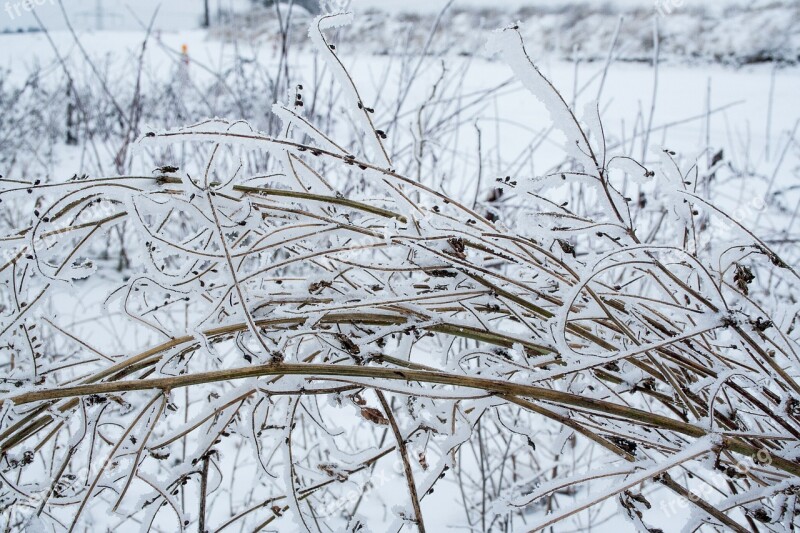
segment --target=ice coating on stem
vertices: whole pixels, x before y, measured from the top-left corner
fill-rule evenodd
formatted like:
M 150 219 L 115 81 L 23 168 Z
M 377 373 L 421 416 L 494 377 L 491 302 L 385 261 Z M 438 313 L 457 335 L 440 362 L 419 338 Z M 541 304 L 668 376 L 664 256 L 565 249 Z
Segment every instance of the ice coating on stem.
M 354 112 L 364 134 L 366 143 L 372 148 L 372 154 L 367 154 L 378 164 L 388 167 L 392 166 L 389 156 L 374 125 L 371 114 L 375 111 L 363 101 L 349 73 L 339 59 L 334 50 L 327 42 L 322 31 L 349 25 L 353 19 L 352 11 L 347 13 L 327 14 L 318 16 L 309 26 L 309 36 L 313 44 L 334 74 L 344 93 L 350 109 Z
M 575 116 L 560 94 L 534 63 L 525 48 L 519 29 L 521 25 L 517 24 L 494 32 L 486 46 L 490 52 L 499 54 L 503 61 L 509 65 L 517 79 L 539 100 L 543 103 L 549 114 L 553 124 L 566 138 L 564 150 L 581 165 L 586 172 L 592 173 L 596 171 L 600 162 L 595 156 L 591 147 Z

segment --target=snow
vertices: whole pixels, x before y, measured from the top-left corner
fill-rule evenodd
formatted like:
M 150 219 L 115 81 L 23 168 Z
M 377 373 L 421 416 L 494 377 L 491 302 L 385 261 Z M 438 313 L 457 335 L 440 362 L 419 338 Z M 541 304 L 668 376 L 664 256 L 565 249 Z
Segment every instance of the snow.
M 123 368 L 133 354 L 180 335 L 177 346 L 158 352 L 153 377 L 181 376 L 190 363 L 193 372 L 243 367 L 242 354 L 254 349 L 258 328 L 213 345 L 206 327 L 237 329 L 249 317 L 265 325 L 264 362 L 275 350 L 293 364 L 317 357 L 378 365 L 377 341 L 392 335 L 386 352 L 407 365 L 419 363 L 460 375 L 526 385 L 547 385 L 585 399 L 626 402 L 648 374 L 623 360 L 687 342 L 733 321 L 729 306 L 742 315 L 759 310 L 721 285 L 728 278 L 705 270 L 716 261 L 722 273 L 730 242 L 749 242 L 749 234 L 734 230 L 719 240 L 725 251 L 697 255 L 665 244 L 633 244 L 625 230 L 631 219 L 562 218 L 526 213 L 527 203 L 509 206 L 521 214 L 506 225 L 465 222 L 464 212 L 443 201 L 442 191 L 482 214 L 480 193 L 509 174 L 524 193 L 544 193 L 555 205 L 568 198 L 564 185 L 545 191 L 534 186 L 549 172 L 560 182 L 566 156 L 589 174 L 599 172 L 595 160 L 645 151 L 641 130 L 653 89 L 654 71 L 649 63 L 614 63 L 596 103 L 603 63 L 572 63 L 559 56 L 526 56 L 516 29 L 502 30 L 494 36 L 494 56 L 446 57 L 457 78 L 443 78 L 437 57 L 424 61 L 386 146 L 412 164 L 398 172 L 381 170 L 391 164 L 374 129 L 386 122 L 408 64 L 344 42 L 334 54 L 312 27 L 317 53 L 303 47 L 290 55 L 292 71 L 308 95 L 320 53 L 336 76 L 330 80 L 336 108 L 349 107 L 342 122 L 323 135 L 312 112 L 301 119 L 289 100 L 254 106 L 242 116 L 208 119 L 193 114 L 184 123 L 153 116 L 130 161 L 132 171 L 154 176 L 152 154 L 197 153 L 169 186 L 131 178 L 102 186 L 90 180 L 70 181 L 62 190 L 72 192 L 44 214 L 63 208 L 87 187 L 129 212 L 132 269 L 42 266 L 31 275 L 65 280 L 52 289 L 52 303 L 37 307 L 26 327 L 46 316 L 111 357 L 111 369 Z M 230 381 L 201 387 L 191 403 L 177 388 L 165 396 L 164 426 L 157 426 L 143 469 L 122 509 L 139 510 L 145 494 L 175 510 L 182 508 L 169 483 L 191 473 L 223 432 L 233 434 L 241 447 L 219 445 L 208 482 L 215 490 L 228 472 L 245 471 L 208 518 L 216 528 L 237 510 L 258 504 L 262 494 L 281 494 L 289 515 L 275 527 L 312 529 L 312 522 L 292 490 L 334 480 L 323 509 L 331 519 L 362 490 L 367 500 L 357 515 L 372 524 L 393 523 L 400 530 L 412 515 L 401 467 L 386 461 L 367 471 L 349 472 L 373 455 L 388 449 L 363 409 L 377 405 L 371 392 L 358 399 L 346 391 L 300 402 L 289 392 L 345 385 L 377 386 L 403 401 L 396 420 L 403 431 L 414 454 L 427 453 L 426 465 L 412 457 L 428 529 L 437 532 L 464 521 L 451 451 L 469 447 L 476 427 L 495 416 L 510 433 L 509 450 L 535 442 L 539 449 L 523 479 L 496 492 L 520 505 L 549 494 L 567 481 L 609 476 L 625 478 L 611 487 L 593 482 L 569 497 L 558 494 L 561 514 L 601 505 L 620 490 L 642 485 L 654 507 L 643 520 L 667 524 L 708 518 L 687 509 L 663 511 L 670 500 L 651 479 L 666 470 L 711 456 L 723 427 L 705 411 L 688 427 L 708 429 L 710 436 L 693 440 L 654 435 L 652 448 L 640 445 L 635 465 L 622 462 L 548 479 L 551 469 L 585 460 L 586 440 L 571 429 L 539 417 L 523 418 L 498 395 L 453 386 L 428 399 L 424 383 L 341 375 L 311 380 L 299 375 Z M 642 180 L 643 167 L 620 157 L 612 184 L 630 178 L 657 198 L 678 198 L 663 218 L 670 228 L 690 227 L 702 206 L 682 203 L 691 166 L 723 146 L 731 167 L 753 173 L 749 187 L 722 187 L 721 203 L 730 205 L 796 184 L 797 152 L 790 136 L 800 117 L 796 101 L 800 67 L 768 64 L 741 67 L 673 61 L 660 65 L 649 151 L 644 162 L 656 177 Z M 667 267 L 720 310 L 696 317 L 690 290 L 664 275 L 663 292 L 688 300 L 663 307 L 677 333 L 628 338 L 607 334 L 616 350 L 578 344 L 570 325 L 604 315 L 601 304 L 586 297 L 587 287 L 606 292 L 637 280 L 615 278 L 616 269 L 646 269 L 664 255 Z M 243 56 L 259 75 L 276 67 L 280 60 L 272 41 L 220 41 L 184 21 L 163 27 L 146 51 L 145 86 L 148 91 L 178 79 L 180 86 L 215 87 L 216 73 L 236 67 Z M 476 110 L 433 143 L 444 162 L 419 157 L 419 179 L 407 153 L 420 150 L 421 104 L 450 95 L 431 96 L 439 79 L 456 80 L 460 98 L 496 87 L 503 98 L 476 103 Z M 513 300 L 470 281 L 485 275 L 528 304 L 546 306 L 554 315 L 531 332 L 515 320 L 491 320 L 488 332 L 503 335 L 512 352 L 490 351 L 479 342 L 441 344 L 417 333 L 453 328 L 461 333 L 483 330 L 482 309 Z M 49 43 L 42 33 L 0 35 L 0 64 L 10 70 L 3 83 L 22 84 L 34 68 L 43 67 L 42 89 L 64 82 Z M 625 248 L 604 248 L 599 237 L 572 259 L 550 292 L 541 280 L 559 267 L 560 248 L 551 246 L 536 265 L 520 264 L 521 251 L 501 240 L 511 226 L 537 246 L 563 231 L 574 239 L 602 229 Z M 127 80 L 141 47 L 142 33 L 128 29 L 80 32 L 80 38 L 109 80 Z M 311 182 L 316 195 L 348 191 L 347 199 L 421 216 L 409 224 L 329 203 L 241 195 L 236 186 L 257 184 L 305 194 Z M 61 182 L 74 173 L 94 169 L 80 149 L 55 142 L 45 178 Z M 329 184 L 307 167 L 294 177 L 287 172 L 300 140 L 333 153 L 322 158 Z M 255 153 L 267 152 L 283 163 L 284 176 L 255 178 L 237 170 Z M 390 319 L 401 309 L 407 321 L 365 326 L 325 321 L 337 313 L 376 310 Z M 590 369 L 619 362 L 621 382 L 605 390 L 588 381 L 558 382 L 564 375 L 587 376 Z M 70 35 L 56 27 L 50 35 L 80 81 L 91 80 Z M 715 377 L 697 381 L 688 393 L 719 395 L 747 373 L 720 370 Z M 385 273 L 398 265 L 415 270 L 451 268 L 453 275 L 411 284 L 401 275 Z M 780 306 L 786 314 L 769 344 L 792 352 L 790 307 Z M 27 186 L 5 182 L 2 207 L 28 205 Z M 627 205 L 621 193 L 604 200 L 592 176 L 594 191 L 579 200 L 592 208 Z M 34 263 L 69 252 L 70 240 L 38 245 Z M 614 304 L 643 309 L 636 286 L 615 289 Z M 196 517 L 166 509 L 158 514 L 160 527 L 173 530 Z M 525 527 L 548 525 L 556 517 L 534 506 L 525 512 Z M 197 15 L 196 6 L 163 5 L 168 22 Z M 638 425 L 614 421 L 600 430 L 642 439 Z M 190 272 L 206 261 L 217 268 L 204 278 L 220 285 L 203 289 Z M 783 387 L 781 372 L 772 368 L 759 374 L 764 391 Z M 142 442 L 160 405 L 157 400 L 136 426 L 135 437 Z M 248 296 L 265 303 L 256 311 L 232 294 L 237 283 L 249 283 Z M 126 478 L 138 447 L 132 441 L 119 448 L 129 454 L 113 474 Z M 192 302 L 175 310 L 146 310 L 166 295 Z M 118 419 L 128 422 L 145 394 L 129 393 Z M 276 137 L 260 133 L 271 105 L 282 125 Z M 250 264 L 240 240 L 257 233 L 260 256 Z M 450 242 L 454 235 L 501 251 L 495 256 Z M 28 379 L 13 395 L 33 390 L 31 365 L 21 362 L 15 373 Z M 537 402 L 560 416 L 582 421 L 586 415 L 546 402 Z M 344 146 L 375 167 L 350 171 Z M 38 242 L 33 231 L 23 239 L 4 239 L 1 245 L 11 250 Z M 594 530 L 612 531 L 631 527 L 620 514 Z M 187 450 L 170 439 L 199 427 Z M 471 476 L 479 459 L 465 451 L 458 456 Z M 527 350 L 540 345 L 560 352 L 533 359 Z M 741 220 L 756 223 L 767 203 L 742 214 Z M 100 503 L 85 509 L 100 524 L 107 521 Z M 730 328 L 713 339 L 722 346 L 734 344 Z M 205 157 L 217 143 L 223 155 L 207 166 Z M 258 390 L 258 400 L 239 413 L 240 402 Z M 556 295 L 563 304 L 541 303 L 540 294 Z M 789 409 L 791 396 L 781 389 L 780 406 Z M 353 143 L 338 143 L 338 134 L 351 132 Z M 129 85 L 113 86 L 127 102 Z M 163 443 L 174 464 L 158 458 Z M 367 0 L 354 0 L 355 11 L 371 6 Z M 497 275 L 504 260 L 509 267 L 506 279 Z M 374 115 L 357 105 L 376 102 Z M 373 278 L 366 284 L 358 277 L 368 269 Z M 567 106 L 585 110 L 578 121 Z M 475 172 L 476 154 L 483 156 L 481 172 Z M 298 225 L 298 212 L 315 219 Z M 110 427 L 106 438 L 119 436 L 119 428 Z M 798 372 L 782 360 L 780 371 Z M 531 307 L 513 307 L 530 318 Z M 392 290 L 369 292 L 376 283 Z M 204 347 L 184 353 L 190 342 Z M 755 339 L 759 328 L 744 324 Z M 102 483 L 119 488 L 109 475 Z M 13 410 L 6 401 L 2 420 Z M 297 450 L 283 444 L 297 438 Z M 103 414 L 96 406 L 86 418 Z M 146 512 L 155 517 L 160 503 Z
M 774 111 L 792 108 L 796 88 L 800 82 L 800 69 L 788 68 L 775 71 L 768 65 L 756 65 L 735 69 L 714 65 L 699 67 L 668 64 L 660 66 L 660 77 L 655 109 L 653 142 L 687 155 L 701 152 L 705 145 L 707 102 L 710 90 L 711 113 L 709 122 L 711 139 L 729 140 L 750 151 L 749 157 L 763 157 L 769 139 L 774 153 L 781 134 L 793 127 L 799 115 Z M 618 125 L 625 124 L 627 129 L 632 127 L 640 110 L 649 106 L 649 94 L 652 89 L 652 72 L 647 65 L 622 63 L 614 65 L 606 81 L 601 107 L 604 122 L 612 134 L 619 129 Z M 39 34 L 0 35 L 0 66 L 10 68 L 9 83 L 20 83 L 35 65 L 49 64 L 54 56 L 45 37 Z M 518 140 L 532 127 L 537 130 L 548 126 L 543 107 L 533 98 L 516 89 L 501 101 L 499 112 L 513 122 L 500 134 L 504 152 L 511 153 L 526 146 Z M 235 50 L 233 46 L 206 40 L 200 31 L 160 35 L 160 42 L 171 50 L 179 50 L 185 43 L 191 60 L 204 65 L 214 66 L 227 64 Z M 97 57 L 126 58 L 141 47 L 141 35 L 135 32 L 94 32 L 81 36 L 85 48 L 96 51 Z M 543 73 L 559 88 L 589 85 L 585 92 L 591 96 L 601 65 L 580 65 L 575 79 L 575 66 L 566 62 L 546 58 L 538 64 Z M 346 57 L 342 58 L 360 83 L 364 101 L 375 101 L 383 88 L 370 84 L 371 72 L 384 70 L 390 63 L 389 59 L 366 56 Z M 475 91 L 509 80 L 510 71 L 496 62 L 473 60 L 464 83 L 466 90 Z M 151 46 L 148 52 L 151 77 L 167 79 L 174 68 L 173 56 L 158 46 Z M 72 37 L 65 33 L 54 32 L 52 36 L 58 47 L 77 60 L 79 52 L 71 45 Z M 426 70 L 414 90 L 423 93 L 438 75 L 435 70 Z M 212 78 L 200 66 L 190 64 L 189 69 L 196 80 Z M 608 144 L 633 143 L 633 138 L 616 136 Z M 770 115 L 769 98 L 773 79 L 773 110 Z M 302 55 L 295 58 L 296 65 L 308 64 Z M 167 124 L 150 124 L 154 131 L 171 125 Z M 572 90 L 565 90 L 565 100 L 572 101 Z M 728 154 L 735 159 L 741 157 L 739 149 Z M 113 37 L 114 48 L 109 50 L 108 45 Z

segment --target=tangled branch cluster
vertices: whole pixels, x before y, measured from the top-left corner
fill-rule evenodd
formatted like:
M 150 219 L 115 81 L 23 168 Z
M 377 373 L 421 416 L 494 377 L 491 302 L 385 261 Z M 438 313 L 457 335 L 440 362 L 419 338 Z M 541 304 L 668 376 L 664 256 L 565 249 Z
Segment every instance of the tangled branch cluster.
M 30 222 L 3 236 L 2 407 L 0 414 L 0 507 L 7 530 L 38 526 L 72 531 L 103 523 L 169 530 L 380 529 L 424 531 L 438 503 L 463 502 L 463 523 L 480 530 L 540 529 L 559 522 L 589 520 L 610 500 L 641 531 L 654 531 L 647 518 L 655 498 L 684 498 L 692 503 L 686 526 L 750 531 L 759 523 L 792 530 L 800 475 L 800 392 L 794 291 L 799 277 L 791 262 L 702 197 L 699 189 L 717 167 L 682 169 L 669 151 L 653 169 L 608 149 L 595 105 L 580 120 L 529 59 L 516 27 L 496 33 L 495 47 L 525 86 L 544 102 L 569 155 L 560 169 L 535 182 L 500 179 L 493 189 L 495 204 L 461 202 L 393 169 L 383 132 L 323 32 L 346 18 L 328 15 L 316 19 L 310 35 L 339 80 L 353 120 L 363 131 L 361 147 L 343 146 L 303 116 L 301 88 L 290 106 L 275 106 L 284 135 L 263 135 L 243 122 L 207 121 L 172 131 L 147 133 L 139 142 L 145 146 L 188 145 L 208 157 L 200 169 L 160 168 L 157 175 L 86 178 L 51 184 L 3 182 L 2 203 L 37 198 Z M 93 328 L 146 344 L 146 348 L 113 355 L 60 326 L 57 295 L 67 291 L 105 315 Z M 104 238 L 113 231 L 124 235 L 131 276 L 109 292 L 103 284 Z M 275 172 L 248 176 L 241 162 L 254 152 L 268 155 Z M 621 180 L 641 182 L 639 199 L 625 198 Z M 700 235 L 725 226 L 726 240 L 703 241 Z M 388 464 L 394 465 L 385 483 L 375 475 Z

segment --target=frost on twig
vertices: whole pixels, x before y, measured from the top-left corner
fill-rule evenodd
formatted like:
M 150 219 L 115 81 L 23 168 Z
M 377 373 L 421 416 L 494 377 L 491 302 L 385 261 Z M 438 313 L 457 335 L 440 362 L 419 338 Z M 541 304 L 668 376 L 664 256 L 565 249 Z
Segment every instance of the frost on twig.
M 211 120 L 142 136 L 140 146 L 155 151 L 179 146 L 205 157 L 187 168 L 161 167 L 155 176 L 109 176 L 48 184 L 3 182 L 2 202 L 36 203 L 26 220 L 3 230 L 3 313 L 0 324 L 5 369 L 0 417 L 0 505 L 7 528 L 46 525 L 69 530 L 85 529 L 110 512 L 120 524 L 186 531 L 201 523 L 210 530 L 245 529 L 358 530 L 364 522 L 382 520 L 368 510 L 383 505 L 395 529 L 422 530 L 436 507 L 457 493 L 463 504 L 462 522 L 481 530 L 553 525 L 612 502 L 640 529 L 649 527 L 651 501 L 690 497 L 692 525 L 746 530 L 757 519 L 789 530 L 794 523 L 800 407 L 795 319 L 776 312 L 799 281 L 788 260 L 740 225 L 720 241 L 702 243 L 698 220 L 727 224 L 724 214 L 685 185 L 692 177 L 665 151 L 660 167 L 650 169 L 607 146 L 597 105 L 588 106 L 582 121 L 536 67 L 514 27 L 498 32 L 493 45 L 528 90 L 542 101 L 565 140 L 564 164 L 539 180 L 501 181 L 510 213 L 500 224 L 479 209 L 394 169 L 380 129 L 381 113 L 368 107 L 323 32 L 344 19 L 326 14 L 313 22 L 310 33 L 341 87 L 368 149 L 362 151 L 289 105 L 275 105 L 281 134 L 267 134 L 241 121 Z M 64 323 L 54 294 L 77 293 L 95 327 L 123 337 L 113 352 Z M 131 265 L 124 276 L 110 278 L 96 265 L 105 238 L 112 230 L 124 235 Z M 624 176 L 636 176 L 647 201 L 624 196 Z M 246 160 L 268 155 L 269 172 L 249 173 Z

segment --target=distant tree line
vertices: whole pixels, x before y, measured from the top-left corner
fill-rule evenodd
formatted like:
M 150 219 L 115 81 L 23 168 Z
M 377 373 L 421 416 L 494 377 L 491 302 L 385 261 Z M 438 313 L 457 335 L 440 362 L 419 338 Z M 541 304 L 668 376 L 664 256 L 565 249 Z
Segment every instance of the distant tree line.
M 313 14 L 318 14 L 320 10 L 319 0 L 293 0 L 293 5 L 302 7 L 308 11 Z M 259 3 L 268 7 L 274 5 L 276 1 L 281 1 L 288 4 L 290 2 L 287 0 L 252 0 L 256 3 Z

